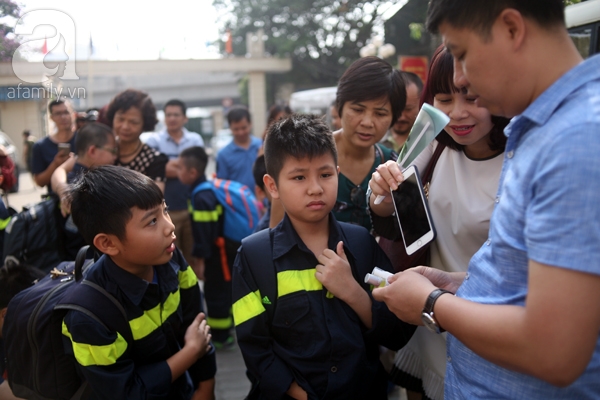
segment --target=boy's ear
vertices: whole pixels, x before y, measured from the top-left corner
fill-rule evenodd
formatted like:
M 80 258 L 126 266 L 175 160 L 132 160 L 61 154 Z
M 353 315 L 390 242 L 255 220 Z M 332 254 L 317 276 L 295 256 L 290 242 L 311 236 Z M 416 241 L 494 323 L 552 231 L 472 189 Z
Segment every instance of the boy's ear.
M 277 186 L 274 179 L 269 174 L 265 174 L 263 177 L 263 181 L 265 185 L 265 190 L 270 194 L 272 198 L 277 199 L 279 199 L 279 195 L 278 191 Z
M 120 254 L 121 242 L 115 235 L 100 233 L 95 236 L 93 240 L 94 246 L 102 253 L 113 256 Z
M 86 157 L 90 158 L 88 159 L 93 159 L 94 157 L 94 156 L 98 150 L 98 148 L 96 145 L 92 145 L 88 147 L 86 151 Z
M 337 173 L 339 176 L 340 172 L 340 168 L 339 165 L 335 168 L 337 168 Z

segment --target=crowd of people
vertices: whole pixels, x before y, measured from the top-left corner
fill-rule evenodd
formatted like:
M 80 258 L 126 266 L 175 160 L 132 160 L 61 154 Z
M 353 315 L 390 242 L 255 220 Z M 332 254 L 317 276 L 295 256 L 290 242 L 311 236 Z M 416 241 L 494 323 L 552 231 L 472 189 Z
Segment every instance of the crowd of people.
M 142 140 L 140 134 L 156 130 L 156 108 L 148 94 L 132 88 L 117 94 L 105 108 L 80 116 L 77 128 L 68 102 L 52 100 L 48 111 L 57 131 L 34 143 L 27 133 L 24 157 L 36 183 L 61 201 L 70 260 L 85 243 L 93 246 L 95 262 L 86 273 L 86 279 L 106 291 L 123 306 L 133 337 L 110 329 L 84 310 L 68 310 L 62 323 L 63 352 L 72 356 L 81 379 L 88 383 L 85 399 L 125 398 L 214 399 L 217 352 L 239 345 L 251 385 L 247 399 L 386 399 L 393 384 L 406 388 L 409 399 L 505 398 L 510 399 L 592 399 L 600 396 L 600 273 L 599 269 L 600 218 L 597 200 L 600 167 L 597 144 L 592 135 L 600 130 L 600 57 L 582 60 L 565 29 L 563 1 L 518 1 L 431 0 L 426 27 L 444 40 L 432 55 L 426 82 L 374 56 L 354 61 L 339 80 L 329 126 L 321 116 L 295 114 L 288 107 L 272 106 L 266 132 L 252 132 L 252 114 L 243 106 L 233 106 L 226 115 L 233 140 L 217 154 L 215 180 L 206 172 L 208 158 L 201 135 L 187 130 L 186 104 L 176 99 L 164 103 L 165 129 Z M 396 250 L 406 251 L 390 192 L 403 185 L 404 176 L 396 160 L 424 103 L 446 114 L 450 122 L 412 163 L 419 171 L 429 171 L 424 190 L 437 235 L 421 258 L 397 266 Z M 0 327 L 11 322 L 5 320 L 10 299 L 40 276 L 13 259 L 0 269 Z M 226 209 L 239 194 L 227 191 L 235 182 L 248 189 L 240 200 L 249 216 L 253 234 L 240 238 L 225 233 Z M 363 278 L 377 266 L 387 278 L 376 288 Z M 0 382 L 0 399 L 12 396 L 7 382 Z M 255 222 L 250 209 L 256 205 L 262 214 Z

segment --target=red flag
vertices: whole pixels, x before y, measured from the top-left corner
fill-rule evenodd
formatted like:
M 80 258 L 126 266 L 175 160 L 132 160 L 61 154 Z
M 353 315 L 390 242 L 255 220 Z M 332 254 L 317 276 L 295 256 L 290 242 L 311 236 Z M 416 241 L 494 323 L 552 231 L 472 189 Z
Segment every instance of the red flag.
M 41 50 L 44 55 L 48 53 L 47 44 L 47 40 L 45 37 L 43 45 L 41 49 Z
M 231 54 L 233 53 L 232 44 L 232 39 L 231 30 L 229 29 L 228 28 L 226 32 L 227 36 L 227 40 L 225 46 L 225 50 L 227 54 Z

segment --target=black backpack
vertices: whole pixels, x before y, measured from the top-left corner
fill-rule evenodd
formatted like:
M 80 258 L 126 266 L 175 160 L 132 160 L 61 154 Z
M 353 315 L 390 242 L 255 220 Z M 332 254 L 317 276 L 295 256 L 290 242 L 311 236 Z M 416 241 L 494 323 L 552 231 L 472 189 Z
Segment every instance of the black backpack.
M 61 214 L 58 196 L 52 196 L 47 199 L 30 207 L 12 216 L 5 230 L 3 255 L 14 257 L 23 263 L 34 266 L 46 272 L 50 270 L 66 259 L 64 241 L 64 218 Z
M 133 339 L 125 311 L 120 303 L 104 289 L 92 282 L 82 279 L 86 269 L 93 264 L 93 260 L 85 260 L 88 245 L 79 251 L 75 262 L 65 262 L 60 264 L 47 276 L 31 287 L 17 294 L 10 302 L 7 308 L 2 334 L 4 342 L 8 382 L 15 396 L 34 400 L 63 399 L 79 399 L 86 391 L 86 384 L 78 375 L 76 361 L 73 356 L 65 354 L 63 345 L 62 322 L 68 310 L 77 310 L 90 316 L 109 329 L 119 332 L 131 344 Z

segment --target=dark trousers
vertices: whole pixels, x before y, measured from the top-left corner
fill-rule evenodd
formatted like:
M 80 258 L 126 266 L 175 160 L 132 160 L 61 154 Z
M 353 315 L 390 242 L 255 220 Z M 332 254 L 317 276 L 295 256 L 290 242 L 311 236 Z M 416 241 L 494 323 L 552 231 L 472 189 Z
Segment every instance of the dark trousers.
M 233 327 L 233 320 L 231 310 L 232 305 L 231 282 L 231 273 L 234 260 L 237 253 L 237 249 L 240 244 L 220 238 L 217 242 L 217 246 L 219 250 L 217 254 L 213 254 L 207 261 L 205 265 L 205 279 L 204 290 L 207 307 L 208 318 L 207 321 L 211 328 L 213 340 L 217 342 L 223 342 L 231 335 L 231 331 Z

